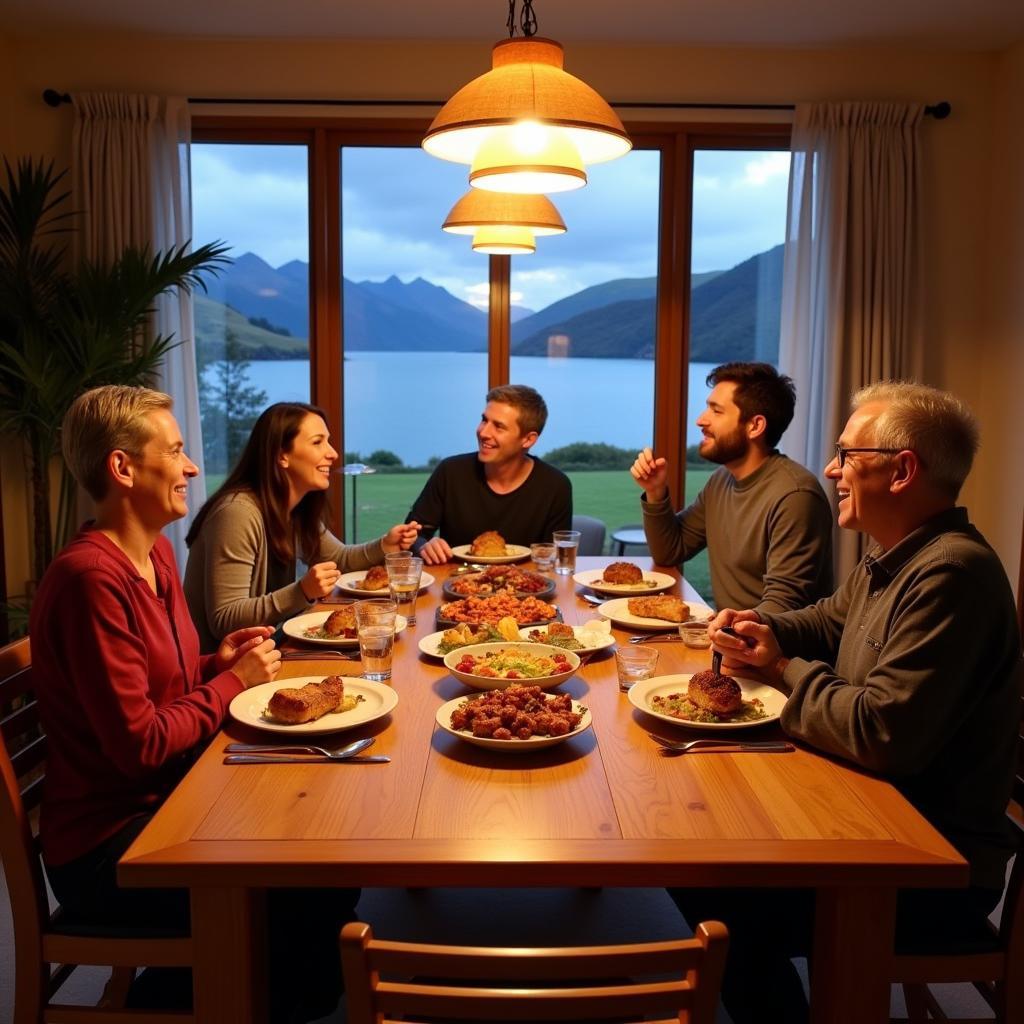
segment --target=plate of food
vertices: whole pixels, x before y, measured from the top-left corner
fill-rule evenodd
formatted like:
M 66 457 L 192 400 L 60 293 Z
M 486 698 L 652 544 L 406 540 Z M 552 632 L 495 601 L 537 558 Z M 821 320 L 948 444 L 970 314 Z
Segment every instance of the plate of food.
M 628 629 L 650 630 L 667 629 L 692 619 L 705 620 L 715 613 L 704 604 L 688 603 L 675 596 L 663 594 L 643 597 L 611 599 L 598 606 L 598 612 L 616 624 Z
M 451 600 L 474 596 L 487 596 L 510 588 L 517 597 L 533 596 L 544 600 L 555 592 L 555 581 L 536 572 L 502 564 L 489 566 L 481 572 L 461 573 L 445 580 L 442 588 L 444 596 Z
M 344 730 L 376 720 L 391 712 L 398 703 L 397 693 L 391 686 L 357 677 L 339 677 L 307 676 L 269 682 L 252 687 L 237 695 L 229 706 L 229 714 L 239 723 L 272 732 L 308 735 L 325 734 Z
M 288 620 L 281 627 L 286 635 L 304 642 L 334 647 L 341 646 L 356 646 L 358 641 L 355 617 L 355 600 L 351 604 L 343 605 L 332 611 L 322 611 L 303 614 Z M 405 630 L 408 624 L 407 619 L 401 615 L 396 615 L 395 635 Z
M 453 699 L 442 705 L 436 713 L 437 724 L 444 731 L 477 746 L 509 753 L 522 753 L 555 745 L 580 734 L 591 726 L 590 710 L 566 694 L 548 695 L 535 686 L 513 686 L 500 690 L 493 690 L 480 695 Z M 502 713 L 508 718 L 513 713 L 520 724 L 515 732 L 502 724 Z
M 714 730 L 742 728 L 778 720 L 787 697 L 772 687 L 756 681 L 714 673 L 707 670 L 699 673 L 658 676 L 637 682 L 628 690 L 628 699 L 638 709 L 665 721 L 694 728 Z
M 572 626 L 559 622 L 552 622 L 546 627 L 530 627 L 521 629 L 520 634 L 523 639 L 531 642 L 548 644 L 581 654 L 595 652 L 614 646 L 615 640 L 611 632 L 611 623 L 607 620 L 591 620 L 580 626 Z
M 495 564 L 510 563 L 525 560 L 531 556 L 530 548 L 521 545 L 507 544 L 503 536 L 496 531 L 487 531 L 475 538 L 471 544 L 454 546 L 451 550 L 454 556 L 462 560 L 476 562 L 483 564 Z
M 435 615 L 438 628 L 448 628 L 463 623 L 476 625 L 486 623 L 497 625 L 500 620 L 507 617 L 514 619 L 520 627 L 535 625 L 545 625 L 561 616 L 557 606 L 532 596 L 519 599 L 513 591 L 507 589 L 485 597 L 471 597 L 440 604 Z
M 650 570 L 644 571 L 633 563 L 620 561 L 612 563 L 603 569 L 586 570 L 576 573 L 573 577 L 574 582 L 598 592 L 613 595 L 629 595 L 654 594 L 671 589 L 678 581 L 671 575 Z
M 553 688 L 570 678 L 580 665 L 578 654 L 550 645 L 528 642 L 503 642 L 472 645 L 449 652 L 444 658 L 444 663 L 449 672 L 465 685 L 478 690 L 502 689 L 516 684 L 534 686 L 544 690 Z
M 516 642 L 522 639 L 519 626 L 514 618 L 506 617 L 495 624 L 489 623 L 472 624 L 468 623 L 460 623 L 447 629 L 437 631 L 420 639 L 418 646 L 421 652 L 432 657 L 442 658 L 453 650 L 477 644 L 507 641 Z
M 389 591 L 387 572 L 385 566 L 375 566 L 368 570 L 359 570 L 342 574 L 335 587 L 343 593 L 358 596 L 375 596 L 386 597 Z M 429 587 L 435 582 L 435 578 L 429 573 L 425 571 L 421 573 L 420 586 L 421 591 Z

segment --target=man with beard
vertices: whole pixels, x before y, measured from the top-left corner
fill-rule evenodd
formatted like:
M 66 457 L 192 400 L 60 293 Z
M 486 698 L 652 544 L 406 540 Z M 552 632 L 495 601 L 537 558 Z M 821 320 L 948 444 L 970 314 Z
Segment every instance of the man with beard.
M 529 453 L 546 424 L 547 406 L 539 392 L 525 385 L 501 385 L 490 390 L 476 431 L 477 451 L 449 457 L 439 463 L 416 500 L 406 521 L 424 524 L 412 550 L 431 566 L 452 560 L 452 548 L 468 544 L 485 531 L 497 531 L 509 543 L 522 545 L 551 540 L 553 531 L 572 528 L 572 486 L 566 474 Z
M 775 446 L 793 418 L 796 394 L 792 380 L 768 364 L 735 362 L 716 367 L 706 379 L 712 389 L 705 409 L 696 422 L 703 432 L 699 455 L 719 465 L 691 505 L 673 514 L 667 487 L 667 462 L 645 447 L 629 471 L 644 492 L 641 501 L 646 539 L 657 564 L 679 564 L 708 548 L 713 598 L 718 608 L 733 607 L 775 612 L 803 607 L 832 592 L 831 511 L 822 488 L 813 474 L 777 451 Z

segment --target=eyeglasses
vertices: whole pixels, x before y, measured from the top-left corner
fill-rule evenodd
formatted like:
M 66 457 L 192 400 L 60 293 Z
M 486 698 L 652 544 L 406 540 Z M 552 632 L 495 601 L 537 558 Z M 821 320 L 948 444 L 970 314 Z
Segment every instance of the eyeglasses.
M 840 469 L 844 466 L 848 455 L 855 453 L 896 454 L 906 449 L 862 447 L 844 447 L 837 442 L 834 447 L 836 460 Z

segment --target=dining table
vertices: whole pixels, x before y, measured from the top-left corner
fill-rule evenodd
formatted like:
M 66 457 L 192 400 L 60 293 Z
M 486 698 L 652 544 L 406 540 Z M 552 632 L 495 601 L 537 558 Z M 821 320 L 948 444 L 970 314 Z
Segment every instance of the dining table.
M 798 744 L 789 754 L 752 751 L 669 756 L 652 737 L 683 739 L 708 735 L 684 723 L 669 722 L 638 709 L 619 688 L 613 651 L 599 652 L 558 688 L 589 708 L 591 727 L 545 749 L 483 749 L 441 729 L 434 719 L 440 704 L 471 693 L 439 660 L 420 651 L 418 641 L 434 632 L 443 581 L 458 565 L 427 566 L 436 581 L 416 599 L 416 623 L 397 635 L 390 683 L 399 701 L 388 715 L 325 739 L 376 738 L 368 753 L 390 755 L 391 763 L 346 766 L 328 763 L 226 765 L 224 747 L 233 742 L 271 742 L 282 737 L 230 718 L 119 862 L 118 881 L 126 887 L 184 887 L 190 890 L 196 1020 L 204 1024 L 257 1024 L 265 1020 L 265 890 L 280 887 L 723 887 L 814 888 L 816 895 L 810 1009 L 815 1024 L 869 1024 L 888 1020 L 890 967 L 897 888 L 966 886 L 969 868 L 963 859 L 887 780 Z M 556 576 L 552 602 L 571 626 L 603 617 L 572 576 Z M 675 641 L 659 642 L 659 675 L 709 669 L 712 652 Z M 308 659 L 284 661 L 278 679 L 360 673 L 360 662 L 323 658 L 310 646 Z M 654 567 L 649 557 L 631 557 L 636 566 L 672 576 L 672 592 L 695 606 L 702 598 L 674 568 Z M 760 739 L 783 739 L 777 720 L 727 734 Z M 611 557 L 579 557 L 577 571 L 604 568 Z M 615 624 L 612 635 L 621 647 L 636 631 Z

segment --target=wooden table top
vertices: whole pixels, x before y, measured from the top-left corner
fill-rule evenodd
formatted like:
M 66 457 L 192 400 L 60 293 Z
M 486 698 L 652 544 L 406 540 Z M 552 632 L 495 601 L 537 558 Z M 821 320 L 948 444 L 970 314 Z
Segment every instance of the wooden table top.
M 417 600 L 418 622 L 397 639 L 392 683 L 400 701 L 389 717 L 344 733 L 344 739 L 375 735 L 372 752 L 390 754 L 392 764 L 224 766 L 222 748 L 231 741 L 271 742 L 279 737 L 229 721 L 122 860 L 118 877 L 129 886 L 507 885 L 952 886 L 967 884 L 967 866 L 960 856 L 889 784 L 806 749 L 787 754 L 736 753 L 664 756 L 648 732 L 679 738 L 698 734 L 638 712 L 618 689 L 613 655 L 599 654 L 563 687 L 592 710 L 593 729 L 549 749 L 520 754 L 491 752 L 438 730 L 433 717 L 440 703 L 468 692 L 440 663 L 418 652 L 417 640 L 435 630 L 434 611 L 441 598 L 441 580 L 455 567 L 430 568 L 437 582 Z M 659 643 L 659 675 L 708 668 L 710 652 Z M 599 616 L 569 577 L 559 577 L 554 600 L 571 625 Z M 359 672 L 358 662 L 286 661 L 280 677 Z M 777 724 L 744 731 L 760 739 L 779 735 Z M 580 569 L 604 565 L 608 558 L 580 558 Z M 700 600 L 683 581 L 683 597 Z M 635 563 L 650 569 L 650 558 L 632 558 Z M 614 629 L 620 644 L 630 633 Z

